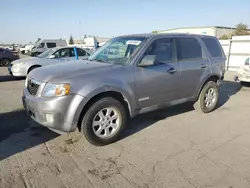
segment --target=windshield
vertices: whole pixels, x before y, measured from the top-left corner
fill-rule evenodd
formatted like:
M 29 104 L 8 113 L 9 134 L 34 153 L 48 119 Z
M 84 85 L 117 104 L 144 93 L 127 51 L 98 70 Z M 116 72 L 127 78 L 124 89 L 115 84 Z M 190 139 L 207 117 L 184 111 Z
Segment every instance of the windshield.
M 113 39 L 112 39 L 105 44 L 89 57 L 89 60 L 94 60 L 107 63 L 125 65 L 130 62 L 131 57 L 133 57 L 141 46 L 143 41 L 145 40 L 145 37 L 118 37 Z
M 41 58 L 46 58 L 50 56 L 50 55 L 56 50 L 51 48 L 49 49 L 48 49 L 36 57 Z

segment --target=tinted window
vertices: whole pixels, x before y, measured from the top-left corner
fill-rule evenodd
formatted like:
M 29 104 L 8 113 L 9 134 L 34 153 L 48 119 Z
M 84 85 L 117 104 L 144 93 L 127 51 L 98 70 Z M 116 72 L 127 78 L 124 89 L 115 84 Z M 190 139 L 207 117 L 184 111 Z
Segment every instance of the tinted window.
M 78 57 L 79 56 L 86 56 L 86 51 L 82 49 L 77 48 Z
M 177 38 L 177 54 L 178 60 L 185 60 L 198 58 L 202 58 L 202 50 L 200 45 L 196 38 Z
M 38 48 L 43 48 L 44 47 L 44 43 L 41 43 Z
M 210 38 L 202 38 L 202 40 L 205 44 L 212 57 L 222 57 L 222 52 L 220 46 L 219 48 L 219 44 L 216 39 Z
M 69 57 L 69 49 L 67 48 L 63 48 L 65 49 L 61 49 L 55 52 L 53 55 L 55 55 L 55 58 L 58 58 Z
M 174 59 L 174 40 L 170 38 L 164 38 L 162 39 L 158 39 L 153 42 L 148 48 L 146 52 L 146 55 L 156 55 L 156 61 L 160 62 L 158 63 L 163 63 L 171 61 L 175 60 Z
M 74 57 L 75 55 L 74 48 L 69 48 L 70 53 L 70 57 Z
M 47 48 L 51 48 L 56 47 L 56 43 L 47 43 Z

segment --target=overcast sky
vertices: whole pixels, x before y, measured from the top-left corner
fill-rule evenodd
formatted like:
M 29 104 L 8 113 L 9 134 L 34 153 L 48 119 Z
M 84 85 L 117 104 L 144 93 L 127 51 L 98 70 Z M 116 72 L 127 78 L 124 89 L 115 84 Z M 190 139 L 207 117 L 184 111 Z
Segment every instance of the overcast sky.
M 30 41 L 34 41 L 38 38 L 64 38 L 68 39 L 71 33 L 76 40 L 85 34 L 90 35 L 96 35 L 102 37 L 110 37 L 125 34 L 150 32 L 153 30 L 161 30 L 179 27 L 208 26 L 233 26 L 240 22 L 246 23 L 250 26 L 250 0 L 239 0 L 235 1 L 221 0 L 210 0 L 206 1 L 200 0 L 131 0 L 1 0 L 0 5 L 1 8 L 0 15 L 2 19 L 0 23 L 0 42 L 9 43 L 26 43 Z

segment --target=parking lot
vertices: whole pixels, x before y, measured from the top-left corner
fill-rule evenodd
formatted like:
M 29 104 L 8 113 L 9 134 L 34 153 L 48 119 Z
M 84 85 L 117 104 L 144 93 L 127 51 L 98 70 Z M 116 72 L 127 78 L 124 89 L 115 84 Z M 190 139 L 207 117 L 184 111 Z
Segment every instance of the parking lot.
M 156 112 L 142 115 L 130 121 L 128 127 L 120 140 L 113 144 L 103 147 L 95 147 L 91 145 L 78 133 L 59 135 L 37 124 L 26 116 L 21 102 L 22 90 L 24 86 L 24 79 L 15 79 L 8 75 L 7 68 L 1 67 L 0 73 L 0 187 L 5 188 L 60 187 L 132 187 L 147 188 L 151 187 L 184 188 L 217 188 L 239 188 L 250 187 L 250 105 L 249 101 L 250 95 L 250 86 L 243 87 L 238 83 L 233 81 L 233 73 L 227 72 L 225 80 L 221 86 L 219 106 L 215 111 L 209 114 L 202 114 L 193 110 L 191 105 L 181 105 Z

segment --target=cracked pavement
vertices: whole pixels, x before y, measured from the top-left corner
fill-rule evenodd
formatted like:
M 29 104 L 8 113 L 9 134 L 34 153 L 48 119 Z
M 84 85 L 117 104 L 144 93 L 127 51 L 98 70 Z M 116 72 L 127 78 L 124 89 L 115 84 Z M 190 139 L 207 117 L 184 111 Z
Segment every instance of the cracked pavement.
M 24 79 L 14 79 L 7 75 L 7 68 L 0 68 L 0 184 L 1 188 L 38 188 L 42 187 L 53 188 L 88 187 L 113 188 L 117 187 L 124 188 L 128 187 L 145 188 L 157 187 L 176 188 L 250 188 L 250 105 L 249 101 L 250 95 L 250 86 L 241 87 L 240 83 L 233 82 L 233 73 L 228 72 L 220 90 L 220 99 L 218 109 L 210 114 L 201 114 L 197 112 L 189 105 L 182 105 L 151 113 L 142 115 L 131 120 L 121 139 L 115 143 L 104 147 L 95 147 L 89 144 L 81 134 L 77 132 L 61 135 L 55 133 L 37 124 L 26 116 L 21 103 L 22 89 L 24 85 Z

